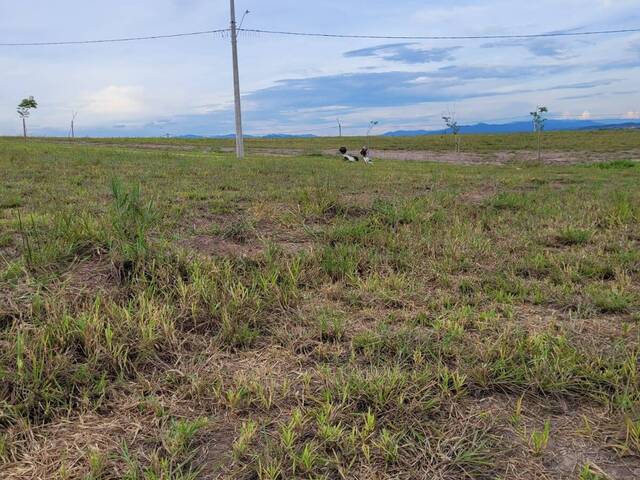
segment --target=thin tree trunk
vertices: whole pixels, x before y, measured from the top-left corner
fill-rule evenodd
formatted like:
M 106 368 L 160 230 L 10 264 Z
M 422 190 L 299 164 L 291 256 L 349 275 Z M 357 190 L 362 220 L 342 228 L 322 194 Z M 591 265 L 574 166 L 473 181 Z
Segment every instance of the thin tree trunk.
M 27 139 L 27 133 L 26 126 L 26 122 L 24 117 L 22 117 L 23 129 L 23 135 L 25 142 Z
M 538 162 L 541 162 L 541 131 L 539 131 L 538 134 Z

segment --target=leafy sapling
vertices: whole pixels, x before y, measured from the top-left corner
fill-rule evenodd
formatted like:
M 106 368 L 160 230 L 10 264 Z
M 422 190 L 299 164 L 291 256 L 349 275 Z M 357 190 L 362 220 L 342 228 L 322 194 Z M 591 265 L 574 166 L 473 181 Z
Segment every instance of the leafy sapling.
M 26 120 L 30 115 L 32 109 L 37 109 L 38 105 L 36 101 L 33 96 L 23 99 L 17 108 L 17 112 L 19 116 L 22 120 L 23 128 L 23 135 L 26 142 L 26 138 L 27 140 Z
M 542 160 L 541 149 L 542 131 L 543 132 L 546 120 L 547 120 L 544 114 L 548 113 L 548 108 L 544 106 L 538 106 L 535 111 L 529 113 L 532 116 L 534 131 L 537 137 L 538 162 Z
M 369 137 L 372 131 L 379 123 L 378 121 L 372 121 L 374 120 L 370 121 L 369 126 L 367 132 L 367 138 Z
M 458 153 L 460 152 L 460 139 L 459 134 L 461 127 L 459 126 L 454 114 L 449 113 L 448 115 L 445 115 L 441 118 L 444 120 L 448 130 L 450 130 L 454 138 L 455 152 Z

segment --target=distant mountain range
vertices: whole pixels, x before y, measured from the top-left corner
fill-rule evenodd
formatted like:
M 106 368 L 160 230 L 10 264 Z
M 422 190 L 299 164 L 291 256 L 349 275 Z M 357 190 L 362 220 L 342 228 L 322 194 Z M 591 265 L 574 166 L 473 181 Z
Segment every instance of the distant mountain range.
M 601 125 L 595 128 L 601 130 L 624 129 L 640 129 L 640 123 L 632 122 L 624 122 L 626 123 L 611 124 Z M 580 130 L 594 129 L 592 127 L 585 127 Z
M 550 131 L 575 130 L 636 129 L 640 128 L 640 122 L 631 122 L 623 120 L 598 121 L 586 120 L 548 120 L 545 124 L 545 130 Z M 502 124 L 493 124 L 481 123 L 465 126 L 461 126 L 461 133 L 477 134 L 490 133 L 508 133 L 531 132 L 533 128 L 531 121 L 521 121 Z M 441 135 L 449 132 L 450 130 L 444 129 L 439 130 L 401 130 L 384 133 L 383 136 L 411 136 L 434 135 Z
M 640 123 L 621 119 L 607 121 L 589 120 L 547 120 L 544 130 L 551 131 L 600 130 L 625 129 L 640 129 Z M 518 121 L 502 124 L 493 124 L 483 123 L 461 126 L 461 133 L 474 134 L 487 134 L 532 132 L 532 121 Z M 383 133 L 382 136 L 399 137 L 411 136 L 442 135 L 450 132 L 445 128 L 438 130 L 400 130 Z M 310 134 L 269 134 L 263 136 L 245 135 L 246 138 L 268 138 L 275 139 L 298 138 L 314 138 L 318 136 Z M 234 134 L 206 136 L 194 135 L 182 135 L 175 138 L 235 138 Z
M 246 135 L 245 133 L 244 138 L 270 138 L 274 139 L 285 138 L 313 138 L 317 136 L 310 134 L 269 134 L 261 136 L 251 135 Z M 228 134 L 224 135 L 210 135 L 206 136 L 196 135 L 180 135 L 173 138 L 191 139 L 204 138 L 231 139 L 235 138 L 235 134 Z

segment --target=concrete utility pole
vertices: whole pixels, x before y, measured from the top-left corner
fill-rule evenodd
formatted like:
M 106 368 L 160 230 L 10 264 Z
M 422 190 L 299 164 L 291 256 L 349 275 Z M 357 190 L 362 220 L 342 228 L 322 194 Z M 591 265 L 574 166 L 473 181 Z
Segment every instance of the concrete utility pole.
M 240 91 L 238 58 L 237 39 L 237 30 L 235 8 L 235 0 L 230 0 L 231 22 L 231 36 L 232 46 L 233 68 L 234 85 L 235 107 L 236 137 L 236 154 L 238 159 L 244 158 L 244 146 L 242 126 L 242 117 Z
M 77 112 L 74 112 L 72 117 L 70 131 L 70 136 L 73 140 L 75 137 L 75 132 L 74 125 L 75 119 L 77 115 Z

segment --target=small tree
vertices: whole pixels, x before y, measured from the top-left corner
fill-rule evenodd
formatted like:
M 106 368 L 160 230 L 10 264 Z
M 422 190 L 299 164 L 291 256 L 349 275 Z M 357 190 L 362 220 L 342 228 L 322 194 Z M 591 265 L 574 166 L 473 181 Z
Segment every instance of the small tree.
M 535 111 L 529 113 L 532 116 L 534 131 L 537 137 L 538 162 L 540 162 L 542 157 L 541 154 L 541 147 L 542 133 L 544 129 L 546 118 L 544 114 L 548 112 L 547 107 L 543 106 L 538 106 Z
M 30 115 L 32 109 L 37 109 L 38 105 L 36 101 L 33 96 L 23 99 L 17 108 L 17 114 L 21 117 L 23 126 L 23 135 L 26 142 L 26 138 L 27 140 L 26 120 Z
M 378 125 L 380 123 L 377 121 L 370 121 L 369 126 L 367 132 L 367 138 L 368 138 L 371 132 L 374 128 L 374 127 Z
M 453 135 L 454 139 L 455 152 L 458 153 L 460 152 L 460 140 L 459 133 L 461 129 L 455 117 L 455 114 L 449 113 L 448 115 L 444 115 L 442 118 L 445 122 L 447 129 L 450 129 Z

